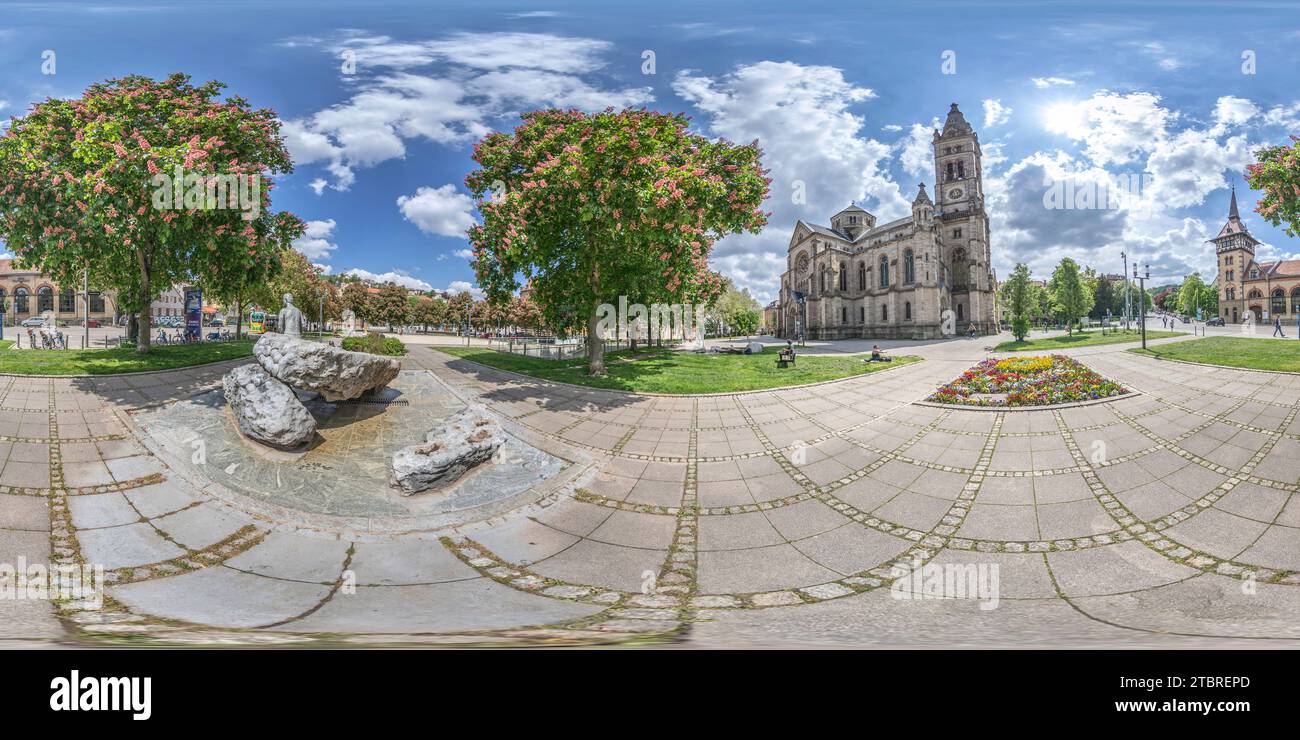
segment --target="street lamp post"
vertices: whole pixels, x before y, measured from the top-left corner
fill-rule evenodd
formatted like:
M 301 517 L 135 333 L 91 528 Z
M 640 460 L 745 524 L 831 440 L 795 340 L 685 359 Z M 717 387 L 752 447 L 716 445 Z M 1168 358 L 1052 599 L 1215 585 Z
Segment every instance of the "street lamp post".
M 84 327 L 84 339 L 83 348 L 90 349 L 89 314 L 90 316 L 89 305 L 88 274 L 88 268 L 83 271 L 83 295 L 84 317 L 83 323 Z
M 1127 263 L 1127 257 L 1125 252 L 1121 250 L 1121 256 L 1124 264 L 1122 273 L 1125 277 L 1125 329 L 1129 329 L 1129 320 L 1131 316 L 1130 283 L 1127 277 L 1128 268 Z
M 1149 267 L 1149 263 L 1146 267 L 1144 275 L 1139 275 L 1137 262 L 1136 259 L 1133 268 L 1133 278 L 1139 281 L 1139 299 L 1141 307 L 1141 321 L 1140 319 L 1141 331 L 1142 349 L 1146 351 L 1145 305 L 1145 280 L 1150 278 Z
M 319 325 L 318 330 L 320 334 L 323 340 L 324 329 L 323 316 L 323 306 L 325 295 L 322 291 L 319 301 Z

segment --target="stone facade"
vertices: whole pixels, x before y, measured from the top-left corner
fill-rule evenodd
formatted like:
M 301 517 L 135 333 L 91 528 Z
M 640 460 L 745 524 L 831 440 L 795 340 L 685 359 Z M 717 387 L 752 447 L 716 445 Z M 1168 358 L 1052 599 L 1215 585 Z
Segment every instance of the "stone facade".
M 936 338 L 950 332 L 965 333 L 973 326 L 979 332 L 995 331 L 995 277 L 991 265 L 989 224 L 984 205 L 981 153 L 978 137 L 954 102 L 941 132 L 934 132 L 935 201 L 921 184 L 908 217 L 877 225 L 875 216 L 853 204 L 833 216 L 829 227 L 797 221 L 788 249 L 787 271 L 781 276 L 779 336 L 792 339 L 893 338 Z
M 12 259 L 0 259 L 0 301 L 5 309 L 4 320 L 6 325 L 12 326 L 28 318 L 40 317 L 48 310 L 61 322 L 71 325 L 79 325 L 85 316 L 86 304 L 82 294 L 82 285 L 60 286 L 49 277 L 36 270 L 16 268 Z M 90 298 L 90 317 L 103 323 L 111 323 L 114 319 L 117 306 L 114 293 L 92 291 Z
M 1244 323 L 1249 315 L 1256 323 L 1271 324 L 1275 317 L 1281 317 L 1283 323 L 1294 325 L 1300 317 L 1300 260 L 1281 260 L 1270 262 L 1258 262 L 1255 258 L 1255 247 L 1261 243 L 1252 236 L 1240 218 L 1234 189 L 1231 197 L 1228 220 L 1217 235 L 1209 242 L 1215 245 L 1218 274 L 1216 281 L 1219 293 L 1219 315 L 1227 323 Z

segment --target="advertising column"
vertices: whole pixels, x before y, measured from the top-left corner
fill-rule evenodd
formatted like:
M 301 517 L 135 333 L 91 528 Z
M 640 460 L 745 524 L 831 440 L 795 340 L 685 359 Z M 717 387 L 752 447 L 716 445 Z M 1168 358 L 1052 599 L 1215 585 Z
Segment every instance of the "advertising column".
M 202 293 L 200 288 L 194 287 L 185 287 L 184 292 L 186 327 L 186 340 L 196 342 L 202 340 Z

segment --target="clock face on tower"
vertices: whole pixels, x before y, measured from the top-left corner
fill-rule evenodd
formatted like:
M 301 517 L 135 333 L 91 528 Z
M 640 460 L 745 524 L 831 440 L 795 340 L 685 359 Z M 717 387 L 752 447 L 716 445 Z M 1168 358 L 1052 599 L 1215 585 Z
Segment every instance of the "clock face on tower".
M 950 198 L 955 199 L 962 197 L 963 191 L 959 188 L 955 188 L 950 190 L 948 194 Z

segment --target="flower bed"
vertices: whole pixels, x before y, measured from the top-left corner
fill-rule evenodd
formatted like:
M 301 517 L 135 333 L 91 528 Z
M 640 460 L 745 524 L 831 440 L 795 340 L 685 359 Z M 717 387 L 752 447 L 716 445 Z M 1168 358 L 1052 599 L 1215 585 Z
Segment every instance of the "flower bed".
M 984 360 L 957 379 L 940 388 L 926 400 L 931 402 L 956 405 L 1021 407 L 1055 405 L 1118 396 L 1129 392 L 1120 385 L 1101 376 L 1073 359 L 1060 355 L 1011 358 L 1004 360 Z

